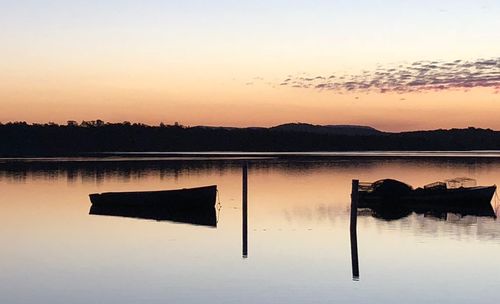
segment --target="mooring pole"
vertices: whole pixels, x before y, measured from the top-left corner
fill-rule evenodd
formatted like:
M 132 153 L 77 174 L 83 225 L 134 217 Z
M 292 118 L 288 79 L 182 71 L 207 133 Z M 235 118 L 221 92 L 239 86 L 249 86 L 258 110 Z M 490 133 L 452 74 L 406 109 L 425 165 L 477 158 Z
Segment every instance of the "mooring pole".
M 352 179 L 352 184 L 351 198 L 350 221 L 350 233 L 351 249 L 352 271 L 353 280 L 359 280 L 359 265 L 358 258 L 357 235 L 357 210 L 359 195 L 358 189 L 359 187 L 359 180 Z
M 248 166 L 246 162 L 243 166 L 242 177 L 242 254 L 243 258 L 248 258 Z

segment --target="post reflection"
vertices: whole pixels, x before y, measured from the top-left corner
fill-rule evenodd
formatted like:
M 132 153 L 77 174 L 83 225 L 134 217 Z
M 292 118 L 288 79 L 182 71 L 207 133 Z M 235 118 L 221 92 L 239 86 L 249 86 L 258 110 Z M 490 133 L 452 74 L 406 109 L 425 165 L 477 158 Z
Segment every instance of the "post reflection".
M 248 255 L 248 188 L 248 167 L 247 163 L 244 163 L 242 171 L 242 257 L 247 259 Z

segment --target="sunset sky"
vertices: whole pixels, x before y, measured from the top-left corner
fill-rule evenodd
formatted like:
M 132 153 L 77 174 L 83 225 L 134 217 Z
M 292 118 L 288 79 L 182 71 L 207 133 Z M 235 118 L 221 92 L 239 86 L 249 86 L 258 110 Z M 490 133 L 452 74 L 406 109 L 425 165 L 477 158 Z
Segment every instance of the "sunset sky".
M 16 121 L 64 123 L 68 120 L 138 121 L 151 124 L 179 122 L 186 125 L 268 126 L 289 122 L 307 122 L 317 124 L 362 124 L 389 131 L 476 126 L 500 130 L 500 4 L 498 0 L 444 1 L 367 1 L 272 1 L 115 1 L 0 1 L 0 122 Z

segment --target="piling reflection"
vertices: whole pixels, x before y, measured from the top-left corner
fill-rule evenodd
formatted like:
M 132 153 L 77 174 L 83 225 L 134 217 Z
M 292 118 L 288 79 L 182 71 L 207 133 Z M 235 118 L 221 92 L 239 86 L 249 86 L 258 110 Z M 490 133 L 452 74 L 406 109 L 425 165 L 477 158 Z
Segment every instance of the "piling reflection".
M 247 259 L 248 255 L 248 166 L 246 163 L 243 165 L 242 176 L 242 257 Z

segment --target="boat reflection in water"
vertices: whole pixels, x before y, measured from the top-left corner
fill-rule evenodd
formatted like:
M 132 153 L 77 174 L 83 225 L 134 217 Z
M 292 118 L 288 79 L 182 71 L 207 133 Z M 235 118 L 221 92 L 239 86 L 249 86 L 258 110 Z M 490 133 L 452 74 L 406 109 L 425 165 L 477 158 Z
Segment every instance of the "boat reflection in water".
M 432 183 L 421 188 L 414 189 L 410 186 L 397 180 L 387 179 L 371 183 L 361 183 L 357 180 L 352 180 L 350 229 L 351 255 L 353 280 L 359 280 L 359 269 L 357 235 L 356 225 L 358 216 L 370 216 L 387 221 L 402 219 L 413 213 L 442 220 L 449 220 L 454 221 L 458 218 L 469 216 L 497 218 L 491 203 L 496 190 L 496 185 L 488 186 L 476 186 L 474 180 L 467 178 L 457 178 L 441 182 Z
M 196 188 L 159 191 L 137 192 L 111 192 L 99 194 L 90 194 L 90 198 L 92 205 L 89 213 L 93 215 L 100 215 L 115 216 L 162 221 L 167 221 L 212 227 L 217 227 L 217 219 L 215 205 L 216 201 L 217 189 L 216 185 Z
M 401 219 L 406 217 L 413 213 L 439 219 L 445 220 L 452 214 L 461 217 L 469 216 L 486 217 L 496 218 L 496 214 L 490 203 L 473 207 L 461 207 L 463 208 L 440 206 L 416 206 L 412 207 L 404 206 L 397 206 L 390 207 L 386 206 L 366 207 L 357 207 L 366 210 L 370 212 L 360 212 L 363 214 L 369 214 L 374 217 L 388 221 Z

